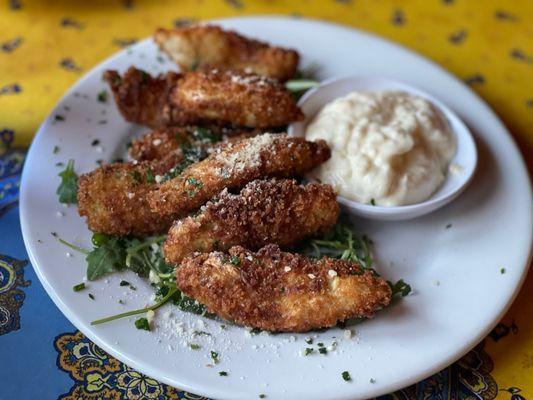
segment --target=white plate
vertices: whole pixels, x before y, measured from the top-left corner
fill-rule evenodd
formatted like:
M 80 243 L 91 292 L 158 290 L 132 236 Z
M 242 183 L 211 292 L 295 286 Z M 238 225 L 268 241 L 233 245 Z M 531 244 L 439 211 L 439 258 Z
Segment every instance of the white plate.
M 320 86 L 310 90 L 302 96 L 298 103 L 306 117 L 304 121 L 296 122 L 290 125 L 288 129 L 288 135 L 304 137 L 307 125 L 326 104 L 353 91 L 377 91 L 392 90 L 408 92 L 430 100 L 440 111 L 448 123 L 455 136 L 457 151 L 450 164 L 461 171 L 448 173 L 445 181 L 435 193 L 427 200 L 414 204 L 390 207 L 368 205 L 338 195 L 338 202 L 355 215 L 372 219 L 386 221 L 396 221 L 409 219 L 428 214 L 442 207 L 452 201 L 464 191 L 474 175 L 477 162 L 477 153 L 473 137 L 468 128 L 455 113 L 439 100 L 417 88 L 400 81 L 384 77 L 354 75 L 346 77 L 335 78 L 321 82 Z
M 231 327 L 219 335 L 218 323 L 208 320 L 205 330 L 213 333 L 213 337 L 200 336 L 201 350 L 192 351 L 168 335 L 169 329 L 158 328 L 151 333 L 134 329 L 133 318 L 94 327 L 90 326 L 91 320 L 145 304 L 151 291 L 148 285 L 131 274 L 123 274 L 139 288 L 123 307 L 117 301 L 125 290 L 118 286 L 119 276 L 88 284 L 88 291 L 74 293 L 71 286 L 81 281 L 85 271 L 83 256 L 66 257 L 67 249 L 49 234 L 54 231 L 64 238 L 88 247 L 91 235 L 74 207 L 62 208 L 55 193 L 58 183 L 56 162 L 75 158 L 77 172 L 91 171 L 99 158 L 109 161 L 122 152 L 129 133 L 141 129 L 123 121 L 112 102 L 105 105 L 96 101 L 97 92 L 106 87 L 100 77 L 106 68 L 124 70 L 132 64 L 154 72 L 167 70 L 171 64 L 156 62 L 156 48 L 150 40 L 144 41 L 106 61 L 94 69 L 68 92 L 41 127 L 30 149 L 23 174 L 20 206 L 22 230 L 31 261 L 43 285 L 56 304 L 72 323 L 103 349 L 132 367 L 163 382 L 199 394 L 220 399 L 252 399 L 265 392 L 269 398 L 344 399 L 367 398 L 393 391 L 429 376 L 456 360 L 483 338 L 502 316 L 514 298 L 526 274 L 532 234 L 532 194 L 524 163 L 511 137 L 494 113 L 467 87 L 436 65 L 405 49 L 376 37 L 349 28 L 313 21 L 267 17 L 223 20 L 223 25 L 272 42 L 297 48 L 303 56 L 303 64 L 319 63 L 321 79 L 350 74 L 382 75 L 402 80 L 434 95 L 456 111 L 474 133 L 480 157 L 478 172 L 468 190 L 454 202 L 429 216 L 410 221 L 385 223 L 358 221 L 359 228 L 374 240 L 379 271 L 391 280 L 405 278 L 416 292 L 376 317 L 355 327 L 356 339 L 339 339 L 338 350 L 327 355 L 297 356 L 298 351 L 306 347 L 303 335 L 285 335 L 247 337 L 242 328 Z M 343 335 L 341 330 L 333 329 L 319 334 L 319 340 L 327 344 Z M 221 363 L 214 368 L 207 368 L 209 350 L 220 351 Z M 175 316 L 188 322 L 199 318 L 174 311 Z M 344 382 L 340 374 L 346 369 L 352 374 L 353 382 Z M 90 144 L 94 138 L 100 138 L 103 154 Z M 67 120 L 54 122 L 55 114 L 63 114 Z M 228 371 L 229 377 L 219 377 L 219 370 Z M 94 293 L 95 301 L 88 300 L 87 292 Z M 104 126 L 97 123 L 104 118 L 108 121 Z M 64 217 L 55 216 L 58 211 L 66 213 Z M 53 155 L 56 144 L 61 150 Z

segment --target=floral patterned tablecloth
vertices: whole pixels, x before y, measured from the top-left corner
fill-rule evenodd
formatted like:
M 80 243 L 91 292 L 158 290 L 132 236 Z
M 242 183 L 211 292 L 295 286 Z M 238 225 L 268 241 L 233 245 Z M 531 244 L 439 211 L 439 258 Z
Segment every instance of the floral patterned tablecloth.
M 28 262 L 21 236 L 17 203 L 19 181 L 25 150 L 40 123 L 65 90 L 94 65 L 117 50 L 149 35 L 158 26 L 178 26 L 191 21 L 218 17 L 257 14 L 288 14 L 295 18 L 314 17 L 347 24 L 391 38 L 431 58 L 453 72 L 482 96 L 493 107 L 513 133 L 531 169 L 533 165 L 533 3 L 529 0 L 506 1 L 502 0 L 327 0 L 256 1 L 246 0 L 187 0 L 173 1 L 109 0 L 79 1 L 3 0 L 0 8 L 0 399 L 150 399 L 201 398 L 160 383 L 139 373 L 105 353 L 72 326 L 49 299 Z M 486 339 L 459 361 L 428 379 L 382 398 L 413 399 L 533 399 L 533 306 L 529 294 L 533 289 L 531 273 L 514 305 Z

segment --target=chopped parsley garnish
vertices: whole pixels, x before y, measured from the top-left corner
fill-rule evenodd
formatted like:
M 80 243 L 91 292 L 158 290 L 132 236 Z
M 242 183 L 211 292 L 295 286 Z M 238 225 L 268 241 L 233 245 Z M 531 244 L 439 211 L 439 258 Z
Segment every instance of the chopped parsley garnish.
M 55 121 L 64 121 L 65 119 L 65 117 L 59 114 L 56 114 L 54 118 Z
M 403 281 L 403 279 L 400 279 L 400 280 L 393 284 L 392 282 L 388 281 L 387 282 L 391 288 L 392 292 L 392 297 L 399 296 L 404 297 L 408 295 L 412 290 L 411 286 Z
M 85 283 L 81 283 L 73 286 L 73 290 L 74 292 L 78 292 L 86 288 Z
M 186 168 L 192 164 L 202 160 L 208 156 L 207 152 L 200 146 L 194 146 L 189 143 L 185 143 L 180 146 L 183 156 L 183 161 L 181 162 L 169 171 L 163 175 L 162 183 L 174 178 L 180 175 Z
M 187 179 L 187 183 L 190 185 L 200 187 L 204 185 L 194 177 L 190 177 L 188 178 Z
M 108 95 L 107 91 L 106 90 L 102 90 L 102 91 L 98 93 L 97 98 L 98 101 L 101 102 L 105 103 L 107 101 Z
M 155 182 L 155 178 L 152 170 L 150 169 L 148 169 L 146 173 L 146 179 L 147 183 L 153 183 Z
M 200 349 L 200 345 L 193 343 L 192 343 L 188 346 L 193 350 L 198 350 Z
M 445 228 L 446 229 L 450 229 L 452 226 L 452 224 L 450 223 L 448 223 Z
M 192 190 L 187 191 L 188 196 L 190 197 L 194 197 L 203 186 L 203 183 L 199 181 L 196 178 L 192 177 L 188 177 L 187 180 L 188 185 L 192 186 L 195 188 Z
M 59 202 L 66 204 L 75 204 L 77 201 L 77 183 L 78 177 L 74 170 L 74 160 L 70 159 L 66 167 L 63 171 L 59 173 L 59 177 L 61 178 L 61 182 L 57 189 L 56 193 L 59 197 Z
M 122 280 L 121 280 L 119 284 L 121 286 L 130 286 L 130 283 L 128 281 Z
M 267 397 L 266 396 L 265 394 L 259 394 L 259 398 L 263 399 Z
M 313 353 L 314 353 L 314 349 L 312 348 L 305 348 L 304 355 L 305 356 L 307 356 Z
M 219 363 L 219 356 L 218 352 L 212 351 L 210 351 L 210 355 L 214 363 L 217 364 Z
M 348 371 L 343 371 L 341 375 L 344 381 L 351 381 L 351 377 Z
M 205 331 L 201 331 L 195 330 L 193 333 L 194 336 L 211 336 L 211 334 L 210 333 Z
M 176 297 L 173 301 L 174 304 L 178 306 L 180 310 L 191 313 L 204 316 L 210 318 L 214 316 L 207 312 L 207 308 L 203 305 L 196 301 L 196 300 L 185 295 L 180 292 L 180 295 Z
M 95 139 L 91 142 L 91 146 L 98 146 L 100 144 L 100 140 L 99 139 Z
M 372 206 L 376 206 L 376 203 L 374 198 L 373 197 L 370 201 L 370 203 Z
M 221 376 L 228 376 L 228 373 L 225 371 L 220 371 L 219 374 Z
M 206 141 L 213 143 L 217 142 L 220 140 L 220 136 L 215 134 L 210 130 L 206 128 L 202 127 L 198 127 L 193 133 L 193 135 L 197 140 Z
M 145 330 L 150 331 L 150 325 L 147 319 L 148 318 L 142 317 L 135 321 L 135 326 L 137 329 L 141 329 Z
M 319 353 L 322 354 L 327 354 L 328 352 L 326 348 L 324 347 L 322 347 L 318 349 Z
M 506 269 L 505 268 L 501 268 L 500 271 L 501 274 L 505 274 L 506 273 Z
M 234 255 L 230 257 L 230 263 L 235 266 L 238 266 L 240 263 L 240 261 L 238 257 Z
M 88 296 L 91 300 L 94 300 L 95 298 L 93 294 L 91 293 L 89 293 Z
M 142 177 L 139 171 L 133 171 L 129 173 L 131 174 L 130 175 L 136 183 L 142 183 Z
M 313 339 L 311 338 L 307 338 L 306 337 L 305 342 L 310 345 L 313 344 Z
M 60 150 L 60 147 L 56 145 L 55 145 L 53 149 L 53 154 L 57 154 Z

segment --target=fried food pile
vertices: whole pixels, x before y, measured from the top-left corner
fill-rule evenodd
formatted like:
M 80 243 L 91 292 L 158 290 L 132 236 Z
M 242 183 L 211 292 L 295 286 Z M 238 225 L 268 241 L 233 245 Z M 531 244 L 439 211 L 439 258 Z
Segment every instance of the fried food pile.
M 332 186 L 316 183 L 302 183 L 299 179 L 330 158 L 330 149 L 325 141 L 313 142 L 279 133 L 289 124 L 302 119 L 304 115 L 282 83 L 296 74 L 299 57 L 296 51 L 272 46 L 214 26 L 195 26 L 171 30 L 158 29 L 154 40 L 178 65 L 182 70 L 154 77 L 132 66 L 122 75 L 115 71 L 105 71 L 104 77 L 113 92 L 116 105 L 125 119 L 153 129 L 132 141 L 129 151 L 130 161 L 105 165 L 80 177 L 78 181 L 78 210 L 92 231 L 110 235 L 142 237 L 168 233 L 164 248 L 165 260 L 176 267 L 176 284 L 180 290 L 206 306 L 210 312 L 243 325 L 266 330 L 298 332 L 327 327 L 352 317 L 370 317 L 391 301 L 391 289 L 385 280 L 356 263 L 327 257 L 312 259 L 293 252 L 305 239 L 321 237 L 336 224 L 340 210 Z

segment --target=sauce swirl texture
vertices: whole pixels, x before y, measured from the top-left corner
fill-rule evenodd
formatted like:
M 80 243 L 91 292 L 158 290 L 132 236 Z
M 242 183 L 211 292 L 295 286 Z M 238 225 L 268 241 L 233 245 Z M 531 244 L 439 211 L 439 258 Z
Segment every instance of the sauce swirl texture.
M 397 206 L 419 203 L 429 198 L 444 182 L 449 164 L 456 151 L 455 136 L 441 112 L 429 100 L 405 92 L 385 91 L 381 92 L 354 92 L 328 103 L 307 126 L 306 135 L 307 140 L 325 139 L 332 150 L 332 158 L 313 171 L 310 176 L 322 182 L 331 184 L 339 195 L 361 203 L 385 206 Z

